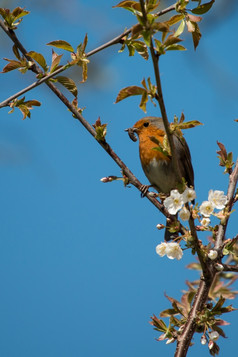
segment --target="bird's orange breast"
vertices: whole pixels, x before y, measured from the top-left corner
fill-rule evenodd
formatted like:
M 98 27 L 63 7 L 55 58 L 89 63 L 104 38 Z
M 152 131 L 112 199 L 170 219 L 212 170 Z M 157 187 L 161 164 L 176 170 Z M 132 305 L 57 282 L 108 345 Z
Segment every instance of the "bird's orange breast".
M 155 142 L 150 139 L 153 137 L 157 140 L 163 145 L 163 141 L 164 137 L 165 134 L 163 130 L 160 130 L 156 128 L 154 129 L 150 128 L 150 131 L 148 127 L 148 130 L 142 130 L 140 134 L 139 135 L 139 142 L 140 158 L 143 166 L 145 166 L 149 165 L 152 160 L 163 161 L 170 161 L 170 159 L 160 151 L 153 149 L 158 146 Z

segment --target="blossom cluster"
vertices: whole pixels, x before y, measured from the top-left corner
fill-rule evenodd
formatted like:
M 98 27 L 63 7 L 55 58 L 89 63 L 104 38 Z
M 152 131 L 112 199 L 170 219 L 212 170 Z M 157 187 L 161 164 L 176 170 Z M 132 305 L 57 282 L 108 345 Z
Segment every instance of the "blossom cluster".
M 179 244 L 175 242 L 169 242 L 171 243 L 163 242 L 161 244 L 157 245 L 156 249 L 156 253 L 162 257 L 166 255 L 170 259 L 175 259 L 179 260 L 182 258 L 183 252 Z
M 182 220 L 188 220 L 190 216 L 190 212 L 188 210 L 184 205 L 186 203 L 192 201 L 196 198 L 196 194 L 194 190 L 190 188 L 186 188 L 184 192 L 181 195 L 177 189 L 173 190 L 170 192 L 170 196 L 165 199 L 164 201 L 164 205 L 167 210 L 170 214 L 175 215 L 180 209 L 180 211 L 179 215 Z
M 200 213 L 204 216 L 202 217 L 208 218 L 207 220 L 208 222 L 210 216 L 212 215 L 215 208 L 220 210 L 225 208 L 225 206 L 227 202 L 227 197 L 224 193 L 223 191 L 215 190 L 216 191 L 211 190 L 209 191 L 208 200 L 203 202 L 200 207 Z
M 164 205 L 168 212 L 173 215 L 176 215 L 179 210 L 179 218 L 183 220 L 188 220 L 190 216 L 190 211 L 186 208 L 185 204 L 192 201 L 196 198 L 196 192 L 191 188 L 186 188 L 184 192 L 181 195 L 178 190 L 172 190 L 169 197 L 164 200 Z M 210 215 L 214 213 L 214 209 L 218 209 L 220 210 L 224 209 L 227 202 L 227 197 L 223 191 L 215 190 L 209 190 L 208 200 L 203 202 L 200 206 L 199 211 L 202 216 L 201 223 L 203 227 L 208 227 L 210 223 Z M 164 242 L 156 246 L 156 253 L 162 257 L 166 255 L 170 259 L 178 259 L 178 260 L 182 258 L 183 252 L 179 244 L 175 242 L 168 243 Z M 217 258 L 218 254 L 216 250 L 209 250 L 208 256 L 211 260 L 215 260 Z M 164 227 L 163 225 L 159 226 L 156 227 L 160 229 Z

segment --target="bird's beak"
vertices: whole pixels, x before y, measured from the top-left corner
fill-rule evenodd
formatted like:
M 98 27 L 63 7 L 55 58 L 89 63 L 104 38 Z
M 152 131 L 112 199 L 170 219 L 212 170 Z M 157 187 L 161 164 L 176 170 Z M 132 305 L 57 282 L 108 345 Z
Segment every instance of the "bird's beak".
M 128 132 L 128 134 L 131 140 L 135 142 L 137 141 L 137 137 L 136 137 L 135 133 L 137 133 L 137 128 L 133 127 L 131 128 L 125 129 L 126 132 Z

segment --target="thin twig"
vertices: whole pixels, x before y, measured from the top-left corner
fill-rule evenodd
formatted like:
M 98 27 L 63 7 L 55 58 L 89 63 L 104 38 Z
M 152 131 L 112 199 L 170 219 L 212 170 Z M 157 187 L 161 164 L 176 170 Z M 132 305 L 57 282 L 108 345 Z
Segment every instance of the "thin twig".
M 223 264 L 224 271 L 223 269 L 223 271 L 238 272 L 238 265 L 231 265 Z
M 169 143 L 171 150 L 172 160 L 172 164 L 174 169 L 174 173 L 178 182 L 182 182 L 182 177 L 180 168 L 178 163 L 177 156 L 173 139 L 173 137 L 170 132 L 169 123 L 165 106 L 164 101 L 161 82 L 159 67 L 159 56 L 156 55 L 154 48 L 152 35 L 151 34 L 150 43 L 150 51 L 154 69 L 156 83 L 157 89 L 157 98 L 160 108 L 162 119 L 164 124 L 165 130 Z M 146 14 L 144 0 L 140 0 L 140 3 L 145 24 L 146 27 L 147 25 L 147 16 Z
M 67 68 L 70 66 L 68 64 L 64 66 L 48 75 L 47 75 L 23 89 L 11 96 L 2 102 L 0 104 L 0 108 L 4 107 L 9 105 L 9 103 L 18 97 L 22 95 L 40 85 L 48 80 L 53 77 L 62 72 Z

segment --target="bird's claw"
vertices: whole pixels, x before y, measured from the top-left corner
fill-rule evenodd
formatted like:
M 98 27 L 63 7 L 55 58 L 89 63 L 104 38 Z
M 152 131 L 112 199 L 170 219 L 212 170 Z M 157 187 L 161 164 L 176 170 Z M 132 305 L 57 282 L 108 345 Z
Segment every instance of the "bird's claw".
M 142 198 L 145 197 L 148 191 L 151 186 L 149 185 L 141 185 L 140 190 L 141 192 L 141 196 Z

